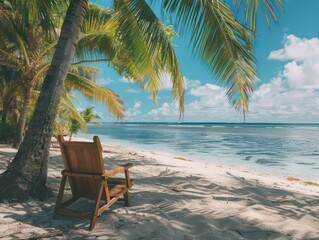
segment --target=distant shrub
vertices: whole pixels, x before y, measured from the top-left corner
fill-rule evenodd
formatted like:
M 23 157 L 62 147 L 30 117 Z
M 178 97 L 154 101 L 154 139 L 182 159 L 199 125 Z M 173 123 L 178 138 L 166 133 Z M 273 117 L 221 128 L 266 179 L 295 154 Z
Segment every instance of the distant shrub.
M 6 123 L 0 123 L 0 141 L 3 142 L 7 142 L 13 140 L 15 133 L 15 128 L 12 126 Z

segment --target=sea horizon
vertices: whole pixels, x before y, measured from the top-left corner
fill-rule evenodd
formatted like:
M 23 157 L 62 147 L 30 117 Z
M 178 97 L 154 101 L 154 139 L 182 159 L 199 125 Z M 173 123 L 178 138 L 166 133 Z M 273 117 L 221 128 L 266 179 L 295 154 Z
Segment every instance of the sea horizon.
M 216 125 L 220 124 L 233 125 L 231 124 L 238 125 L 318 125 L 319 127 L 319 122 L 223 122 L 195 121 L 146 121 L 99 121 L 99 124 L 174 124 L 178 125 L 189 124 L 209 124 Z M 91 125 L 93 124 L 88 124 Z

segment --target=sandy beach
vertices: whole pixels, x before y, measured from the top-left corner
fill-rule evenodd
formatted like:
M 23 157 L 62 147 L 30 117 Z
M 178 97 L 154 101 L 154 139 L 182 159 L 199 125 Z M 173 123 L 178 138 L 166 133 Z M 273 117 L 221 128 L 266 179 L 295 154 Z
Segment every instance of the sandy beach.
M 59 148 L 53 147 L 51 153 L 48 177 L 48 184 L 54 191 L 54 196 L 44 202 L 32 200 L 24 203 L 0 203 L 0 239 L 39 239 L 43 238 L 58 239 L 319 239 L 319 186 L 308 183 L 304 180 L 288 178 L 288 176 L 276 177 L 262 173 L 253 172 L 248 169 L 232 168 L 216 164 L 199 162 L 193 160 L 171 155 L 156 151 L 139 151 L 122 146 L 103 144 L 103 153 L 106 169 L 116 165 L 129 162 L 135 164 L 131 171 L 131 175 L 135 182 L 131 192 L 131 207 L 124 207 L 123 202 L 119 201 L 98 218 L 96 226 L 92 232 L 88 232 L 89 220 L 61 217 L 56 220 L 52 219 L 56 196 L 61 178 L 60 171 L 64 168 Z M 16 151 L 5 145 L 0 145 L 0 172 L 4 171 L 8 163 L 13 157 Z

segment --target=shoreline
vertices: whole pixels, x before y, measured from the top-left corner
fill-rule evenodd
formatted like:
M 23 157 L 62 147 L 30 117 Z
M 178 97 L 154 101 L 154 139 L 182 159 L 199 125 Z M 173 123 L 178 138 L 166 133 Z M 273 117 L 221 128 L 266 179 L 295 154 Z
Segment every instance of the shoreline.
M 223 137 L 218 136 L 214 141 L 220 141 L 224 143 L 207 144 L 202 147 L 200 145 L 192 147 L 192 144 L 186 144 L 187 149 L 171 141 L 164 141 L 163 144 L 157 136 L 154 141 L 142 140 L 135 140 L 131 135 L 123 139 L 119 139 L 117 134 L 115 132 L 104 135 L 103 131 L 108 128 L 101 126 L 101 133 L 96 129 L 89 134 L 82 133 L 78 136 L 85 138 L 90 138 L 96 135 L 101 136 L 101 141 L 108 142 L 114 145 L 119 145 L 124 147 L 129 146 L 137 150 L 143 150 L 156 151 L 186 158 L 190 158 L 198 162 L 212 163 L 251 172 L 257 172 L 271 175 L 277 177 L 282 177 L 300 179 L 301 181 L 319 183 L 318 164 L 319 164 L 317 156 L 318 152 L 313 146 L 311 149 L 305 147 L 303 152 L 298 155 L 294 158 L 291 154 L 284 153 L 290 151 L 289 149 L 285 150 L 273 150 L 276 152 L 272 154 L 270 146 L 262 147 L 261 145 L 261 150 L 256 149 L 256 146 L 250 148 L 246 145 L 241 146 L 240 144 L 236 147 L 232 148 L 227 145 L 232 143 L 227 140 L 222 141 Z M 137 129 L 133 128 L 135 131 L 127 130 L 123 131 L 134 136 Z M 312 154 L 314 154 L 313 157 L 306 157 Z M 178 133 L 174 132 L 173 137 Z M 196 139 L 201 143 L 201 140 Z M 239 132 L 236 136 L 240 135 Z M 122 131 L 121 127 L 119 130 Z
M 0 238 L 11 239 L 36 237 L 41 238 L 55 234 L 54 239 L 69 239 L 75 237 L 81 239 L 155 239 L 319 239 L 319 186 L 306 186 L 299 182 L 275 177 L 257 172 L 251 172 L 236 168 L 227 167 L 218 164 L 184 160 L 181 156 L 173 155 L 156 151 L 142 151 L 126 146 L 106 144 L 102 141 L 103 155 L 107 169 L 115 165 L 129 162 L 135 164 L 131 171 L 131 175 L 135 182 L 131 192 L 131 207 L 123 207 L 123 202 L 118 201 L 107 211 L 98 218 L 96 227 L 92 232 L 88 232 L 89 220 L 64 217 L 53 220 L 52 216 L 57 193 L 61 179 L 60 172 L 63 168 L 60 149 L 55 147 L 51 149 L 48 176 L 48 185 L 54 190 L 54 196 L 44 202 L 37 201 L 33 199 L 25 203 L 0 203 Z M 4 171 L 8 161 L 14 156 L 15 150 L 0 145 L 0 172 Z M 93 141 L 88 138 L 73 138 L 79 141 Z
M 221 169 L 224 174 L 228 174 L 226 173 L 229 172 L 239 177 L 246 178 L 266 185 L 271 187 L 280 188 L 293 191 L 301 192 L 307 194 L 315 195 L 319 195 L 319 182 L 307 179 L 304 179 L 293 175 L 289 175 L 271 174 L 269 172 L 265 172 L 253 169 L 253 168 L 237 166 L 230 165 L 226 163 L 214 163 L 214 161 L 205 160 L 201 159 L 196 159 L 196 157 L 188 157 L 182 154 L 168 153 L 162 150 L 158 150 L 152 149 L 143 150 L 137 146 L 131 147 L 126 146 L 124 142 L 117 141 L 117 143 L 115 144 L 106 143 L 101 139 L 102 146 L 113 148 L 120 148 L 124 150 L 131 151 L 144 154 L 149 157 L 153 157 L 159 160 L 157 156 L 163 156 L 167 158 L 169 162 L 178 163 L 178 161 L 182 161 L 187 165 L 194 168 L 196 165 L 195 172 L 198 167 L 200 173 L 205 172 L 205 175 L 207 175 L 207 169 Z M 78 141 L 92 141 L 92 138 L 88 137 L 77 137 L 73 138 Z M 166 160 L 161 158 L 164 162 Z M 194 163 L 192 164 L 186 164 L 189 163 Z

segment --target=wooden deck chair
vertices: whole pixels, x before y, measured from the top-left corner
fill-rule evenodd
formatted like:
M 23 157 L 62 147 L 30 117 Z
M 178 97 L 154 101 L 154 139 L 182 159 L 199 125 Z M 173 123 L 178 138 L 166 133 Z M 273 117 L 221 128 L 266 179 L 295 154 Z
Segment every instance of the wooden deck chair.
M 65 215 L 73 217 L 86 218 L 90 218 L 91 219 L 89 231 L 91 231 L 95 226 L 97 217 L 101 215 L 106 210 L 119 199 L 123 197 L 126 206 L 130 205 L 128 192 L 134 183 L 130 178 L 128 169 L 134 165 L 128 164 L 117 166 L 109 171 L 105 171 L 103 158 L 102 155 L 102 147 L 99 139 L 96 135 L 93 139 L 93 142 L 86 142 L 64 141 L 63 136 L 59 135 L 58 139 L 60 146 L 65 169 L 62 172 L 62 178 L 54 212 L 54 219 L 59 215 Z M 80 198 L 87 198 L 95 200 L 94 208 L 92 212 L 85 212 L 68 209 L 67 207 Z M 67 178 L 68 178 L 72 194 L 72 198 L 63 202 L 63 195 Z M 121 172 L 125 174 L 125 178 L 110 178 L 114 175 Z

